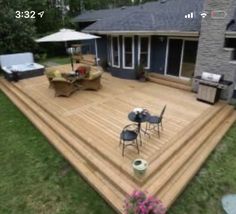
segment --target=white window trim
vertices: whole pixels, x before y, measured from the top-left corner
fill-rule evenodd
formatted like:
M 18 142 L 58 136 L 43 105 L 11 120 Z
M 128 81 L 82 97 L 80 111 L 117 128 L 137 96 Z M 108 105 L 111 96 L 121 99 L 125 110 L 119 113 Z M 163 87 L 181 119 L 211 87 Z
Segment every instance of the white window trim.
M 111 65 L 111 60 L 112 62 L 111 55 L 111 36 L 107 36 L 107 62 L 110 67 Z
M 123 48 L 122 55 L 122 64 L 124 69 L 134 69 L 134 54 L 135 56 L 134 49 L 134 36 L 123 36 L 122 39 L 122 50 Z M 130 67 L 126 67 L 125 64 L 125 47 L 124 42 L 125 38 L 132 38 L 132 66 Z
M 111 54 L 112 60 L 111 58 L 112 63 L 112 67 L 120 68 L 120 45 L 119 36 L 111 36 Z M 115 65 L 114 63 L 114 59 L 113 55 L 114 57 L 113 50 L 113 39 L 114 37 L 117 38 L 118 44 L 118 65 Z
M 150 69 L 150 63 L 151 47 L 151 37 L 149 36 L 139 36 L 138 47 L 138 63 L 140 66 L 141 52 L 141 38 L 148 38 L 148 52 L 147 61 L 148 59 L 147 66 L 144 68 L 146 69 Z

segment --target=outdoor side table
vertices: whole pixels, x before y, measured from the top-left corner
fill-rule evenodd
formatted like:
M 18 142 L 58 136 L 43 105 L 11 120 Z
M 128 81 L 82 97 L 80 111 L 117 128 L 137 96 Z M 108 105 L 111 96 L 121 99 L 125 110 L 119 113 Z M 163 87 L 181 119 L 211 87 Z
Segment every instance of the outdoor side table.
M 147 121 L 150 116 L 150 114 L 148 112 L 136 114 L 135 112 L 131 112 L 128 114 L 128 118 L 129 120 L 138 124 L 138 130 L 140 138 L 140 144 L 142 145 L 141 131 L 142 132 L 145 134 L 147 134 L 147 132 L 146 131 L 142 129 L 141 124 L 145 122 L 147 122 Z

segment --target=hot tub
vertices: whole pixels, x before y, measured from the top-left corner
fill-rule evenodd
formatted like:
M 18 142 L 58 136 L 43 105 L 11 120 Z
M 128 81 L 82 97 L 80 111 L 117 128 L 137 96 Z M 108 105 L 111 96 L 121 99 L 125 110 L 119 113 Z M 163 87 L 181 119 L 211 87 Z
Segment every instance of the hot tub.
M 13 72 L 17 72 L 18 79 L 22 79 L 43 75 L 45 68 L 44 66 L 34 62 L 33 58 L 33 54 L 29 52 L 25 53 L 21 53 L 13 54 L 1 55 L 0 58 L 1 67 L 4 73 L 4 75 L 8 80 L 12 80 L 13 78 Z

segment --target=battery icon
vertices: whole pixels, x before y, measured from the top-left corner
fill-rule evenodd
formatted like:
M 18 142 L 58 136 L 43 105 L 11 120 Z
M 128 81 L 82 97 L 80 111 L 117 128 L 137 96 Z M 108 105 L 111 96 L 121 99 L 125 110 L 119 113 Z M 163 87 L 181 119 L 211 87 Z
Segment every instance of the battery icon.
M 227 13 L 225 11 L 221 10 L 213 10 L 211 13 L 211 18 L 214 19 L 224 19 L 227 15 Z

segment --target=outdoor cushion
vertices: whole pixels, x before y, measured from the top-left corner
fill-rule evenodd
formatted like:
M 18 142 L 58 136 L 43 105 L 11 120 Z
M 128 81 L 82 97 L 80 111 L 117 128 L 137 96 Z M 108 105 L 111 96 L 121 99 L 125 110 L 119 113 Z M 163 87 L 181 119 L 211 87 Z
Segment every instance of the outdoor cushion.
M 91 71 L 88 78 L 86 79 L 91 80 L 92 80 L 97 78 L 101 76 L 103 72 L 99 70 L 97 71 Z
M 75 71 L 79 73 L 79 74 L 85 76 L 83 77 L 88 77 L 90 72 L 90 68 L 91 70 L 90 66 L 86 65 L 82 65 L 84 64 L 80 65 L 79 65 L 77 69 Z
M 55 77 L 54 76 L 53 81 L 64 82 L 68 82 L 66 79 L 61 76 L 62 77 Z
M 54 76 L 54 70 L 50 69 L 46 69 L 45 74 L 48 78 L 53 78 Z
M 57 78 L 62 78 L 62 75 L 60 71 L 56 70 L 53 72 L 54 77 Z

